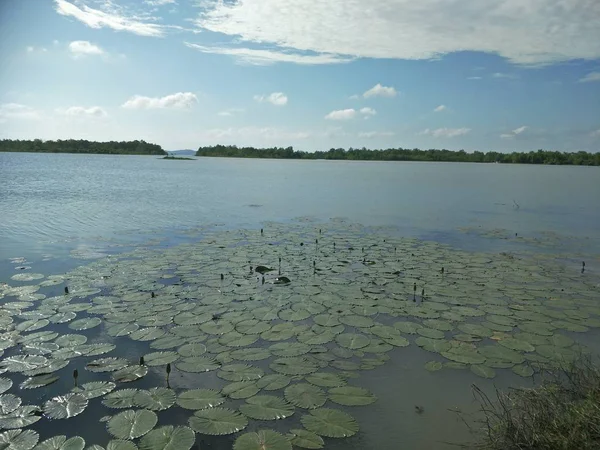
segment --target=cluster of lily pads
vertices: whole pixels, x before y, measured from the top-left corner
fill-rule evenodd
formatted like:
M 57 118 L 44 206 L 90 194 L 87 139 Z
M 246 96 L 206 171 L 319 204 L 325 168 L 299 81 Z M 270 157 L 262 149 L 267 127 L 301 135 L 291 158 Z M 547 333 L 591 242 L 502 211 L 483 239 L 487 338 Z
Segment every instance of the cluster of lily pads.
M 41 420 L 62 420 L 83 414 L 90 405 L 111 412 L 101 419 L 110 438 L 106 450 L 190 450 L 198 435 L 233 436 L 233 450 L 281 450 L 293 448 L 323 449 L 327 438 L 350 438 L 360 430 L 351 408 L 367 407 L 378 399 L 360 384 L 360 373 L 385 365 L 391 354 L 413 344 L 432 354 L 425 370 L 466 369 L 483 378 L 492 378 L 502 369 L 527 378 L 536 368 L 554 367 L 575 359 L 584 349 L 572 336 L 600 326 L 598 278 L 569 268 L 553 255 L 522 256 L 465 252 L 442 244 L 405 238 L 351 224 L 299 225 L 269 224 L 262 230 L 213 231 L 195 242 L 164 249 L 138 248 L 129 253 L 106 257 L 62 275 L 44 275 L 25 270 L 11 277 L 18 285 L 0 284 L 0 374 L 0 417 L 0 448 L 10 450 L 83 450 L 85 437 L 58 435 L 42 441 L 34 425 Z M 39 404 L 23 404 L 18 389 L 48 389 L 73 368 L 74 387 Z M 184 412 L 185 421 L 174 425 L 160 425 L 161 412 L 173 408 Z M 134 386 L 147 374 L 166 376 L 166 385 L 144 389 Z M 122 351 L 132 345 L 145 351 L 134 361 Z M 290 422 L 286 433 L 267 428 L 271 421 Z M 77 367 L 97 378 L 79 386 Z M 220 388 L 207 388 L 203 380 L 214 382 L 215 376 Z

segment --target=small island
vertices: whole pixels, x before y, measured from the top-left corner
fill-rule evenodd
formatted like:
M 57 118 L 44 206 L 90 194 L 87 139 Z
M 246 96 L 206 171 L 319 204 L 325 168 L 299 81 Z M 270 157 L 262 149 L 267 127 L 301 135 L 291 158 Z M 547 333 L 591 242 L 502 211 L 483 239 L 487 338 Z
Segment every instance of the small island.
M 414 161 L 447 162 L 498 163 L 564 165 L 577 165 L 600 166 L 600 153 L 576 152 L 564 152 L 541 150 L 526 152 L 520 152 L 504 153 L 491 151 L 487 152 L 476 151 L 472 152 L 431 149 L 427 150 L 395 148 L 383 149 L 349 148 L 348 150 L 341 148 L 332 148 L 327 151 L 306 152 L 294 150 L 291 146 L 286 148 L 280 147 L 265 148 L 245 147 L 240 147 L 233 145 L 217 145 L 213 146 L 200 147 L 195 156 L 249 158 L 347 160 L 370 161 Z
M 162 158 L 162 159 L 169 160 L 196 160 L 196 158 L 183 157 L 181 156 L 176 156 L 172 154 L 167 154 L 167 155 Z
M 44 141 L 40 139 L 28 140 L 14 140 L 4 139 L 0 141 L 0 152 L 24 152 L 47 153 L 66 153 L 89 154 L 110 154 L 133 155 L 167 155 L 160 145 L 145 142 L 145 140 L 97 142 L 85 140 L 53 140 Z

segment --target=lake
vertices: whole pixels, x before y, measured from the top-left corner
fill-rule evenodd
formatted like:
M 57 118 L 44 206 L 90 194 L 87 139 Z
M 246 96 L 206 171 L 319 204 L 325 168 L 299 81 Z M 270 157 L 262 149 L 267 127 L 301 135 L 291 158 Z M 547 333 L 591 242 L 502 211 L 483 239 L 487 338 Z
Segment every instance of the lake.
M 443 449 L 472 438 L 455 411 L 476 419 L 472 383 L 491 394 L 494 387 L 531 386 L 530 369 L 571 359 L 580 350 L 598 351 L 600 320 L 600 202 L 598 168 L 585 167 L 450 163 L 271 160 L 204 158 L 193 161 L 169 161 L 149 156 L 0 153 L 0 283 L 0 330 L 3 334 L 0 380 L 5 379 L 7 405 L 0 427 L 36 431 L 40 442 L 60 433 L 103 446 L 122 434 L 123 410 L 148 411 L 146 432 L 165 425 L 192 426 L 199 448 L 228 449 L 240 435 L 265 428 L 283 433 L 302 428 L 324 436 L 326 449 Z M 212 396 L 212 408 L 188 407 L 185 395 Z M 116 392 L 136 388 L 142 397 L 122 400 L 121 410 L 114 407 Z M 135 370 L 144 354 L 144 377 L 125 383 L 122 373 Z M 54 418 L 66 403 L 82 412 L 69 419 Z M 78 387 L 73 394 L 73 369 L 78 369 Z M 172 364 L 167 391 L 165 364 Z M 44 411 L 41 417 L 32 413 L 38 405 Z M 71 391 L 70 399 L 52 400 Z M 227 429 L 236 422 L 240 432 Z

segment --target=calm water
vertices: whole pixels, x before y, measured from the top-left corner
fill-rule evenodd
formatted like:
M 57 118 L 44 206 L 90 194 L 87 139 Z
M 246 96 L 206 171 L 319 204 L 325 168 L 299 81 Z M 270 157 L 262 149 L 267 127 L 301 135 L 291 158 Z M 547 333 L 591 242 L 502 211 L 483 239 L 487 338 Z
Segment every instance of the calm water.
M 0 282 L 15 273 L 9 258 L 26 257 L 35 270 L 49 275 L 86 262 L 67 258 L 70 250 L 110 252 L 144 240 L 159 238 L 173 243 L 186 241 L 185 230 L 217 224 L 230 228 L 259 228 L 267 221 L 287 222 L 303 218 L 324 221 L 337 217 L 366 225 L 399 227 L 402 234 L 440 240 L 468 248 L 476 247 L 501 251 L 518 248 L 532 250 L 530 246 L 506 240 L 490 239 L 457 230 L 463 226 L 476 230 L 502 230 L 506 236 L 537 236 L 544 231 L 572 237 L 585 244 L 576 250 L 599 264 L 600 240 L 600 173 L 598 168 L 456 164 L 446 163 L 399 163 L 220 159 L 206 158 L 195 161 L 164 161 L 155 157 L 87 155 L 0 154 Z M 356 413 L 362 432 L 351 448 L 396 448 L 400 443 L 411 449 L 446 448 L 442 442 L 466 439 L 467 433 L 447 409 L 456 406 L 467 411 L 471 408 L 470 383 L 482 381 L 469 372 L 450 371 L 442 378 L 423 371 L 421 366 L 431 358 L 412 345 L 401 359 L 393 358 L 388 364 L 370 372 L 361 381 L 381 399 L 377 404 Z M 525 382 L 512 374 L 495 380 L 500 387 Z M 427 414 L 415 415 L 414 404 L 425 405 Z M 341 443 L 333 448 L 346 448 Z

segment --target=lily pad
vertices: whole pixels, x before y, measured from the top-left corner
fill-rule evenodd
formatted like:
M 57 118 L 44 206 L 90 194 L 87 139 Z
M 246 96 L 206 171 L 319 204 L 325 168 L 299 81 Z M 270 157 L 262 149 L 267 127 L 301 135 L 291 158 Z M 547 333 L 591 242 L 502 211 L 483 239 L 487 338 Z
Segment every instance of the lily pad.
M 118 370 L 112 373 L 112 379 L 117 382 L 131 382 L 143 377 L 148 373 L 148 367 L 144 365 L 135 365 L 133 366 L 128 366 Z
M 175 426 L 167 425 L 169 426 L 163 426 L 150 431 L 140 439 L 140 450 L 190 450 L 193 446 L 195 442 L 195 434 L 193 430 L 184 426 L 173 427 Z
M 306 376 L 306 381 L 317 386 L 326 387 L 338 387 L 346 385 L 346 380 L 339 375 L 335 373 L 325 372 L 318 372 Z
M 14 394 L 9 393 L 0 395 L 0 415 L 4 415 L 9 414 L 15 410 L 20 406 L 22 401 L 20 397 L 15 396 Z
M 334 438 L 340 438 L 352 436 L 358 432 L 359 428 L 358 424 L 354 418 L 348 414 L 339 410 L 327 408 L 323 408 L 310 411 L 310 413 L 301 417 L 301 422 L 307 430 L 319 435 Z
M 146 365 L 150 366 L 160 366 L 175 362 L 180 358 L 177 352 L 171 351 L 162 351 L 160 352 L 154 352 L 144 355 L 144 361 Z
M 96 327 L 102 323 L 101 319 L 97 317 L 89 317 L 80 319 L 70 322 L 68 326 L 72 329 L 78 331 L 90 329 Z
M 83 395 L 75 393 L 71 393 L 64 395 L 55 397 L 45 403 L 43 409 L 45 415 L 52 419 L 64 419 L 76 416 L 84 411 L 88 404 L 88 399 L 83 396 Z
M 8 378 L 0 377 L 0 394 L 2 394 L 7 391 L 12 387 L 13 383 L 13 381 L 12 380 Z
M 93 372 L 111 372 L 116 371 L 125 367 L 128 365 L 128 361 L 124 358 L 110 357 L 95 360 L 90 362 L 85 366 L 86 370 Z
M 288 386 L 291 381 L 291 378 L 282 374 L 269 374 L 256 381 L 256 386 L 261 389 L 269 391 L 280 389 Z
M 531 376 L 534 374 L 534 370 L 528 365 L 517 365 L 513 367 L 512 366 L 512 371 L 516 374 L 518 375 L 526 378 Z
M 94 398 L 100 397 L 105 395 L 111 392 L 116 388 L 116 384 L 112 382 L 102 381 L 92 382 L 85 383 L 80 387 L 82 388 L 75 392 L 83 396 L 88 400 Z
M 292 450 L 292 444 L 284 435 L 272 430 L 260 430 L 257 432 L 246 433 L 237 438 L 233 446 L 233 450 Z
M 366 336 L 362 334 L 350 333 L 342 333 L 335 337 L 336 342 L 341 346 L 353 350 L 360 349 L 369 345 L 370 339 Z
M 168 409 L 175 404 L 176 400 L 175 392 L 171 389 L 159 387 L 146 390 L 141 390 L 136 393 L 133 400 L 135 405 L 147 409 L 157 411 Z
M 219 392 L 211 389 L 195 389 L 191 390 L 185 391 L 179 395 L 176 401 L 179 406 L 183 408 L 195 410 L 214 407 L 223 403 L 225 399 Z
M 329 398 L 334 402 L 346 406 L 363 406 L 373 403 L 378 399 L 373 394 L 366 389 L 360 387 L 348 386 L 344 386 L 342 387 L 337 387 L 329 389 Z
M 193 415 L 189 420 L 189 426 L 195 431 L 202 434 L 213 435 L 226 435 L 235 433 L 244 429 L 248 425 L 248 421 L 246 417 L 238 412 L 225 408 L 215 407 L 197 411 Z
M 233 382 L 226 386 L 222 389 L 222 393 L 232 399 L 243 399 L 251 397 L 257 394 L 260 390 L 255 381 L 242 381 L 240 382 Z
M 0 448 L 3 450 L 30 450 L 36 445 L 39 439 L 39 435 L 36 431 L 30 430 L 22 430 L 10 430 L 0 433 Z
M 58 435 L 44 441 L 38 444 L 35 448 L 37 450 L 83 450 L 85 445 L 85 441 L 82 437 L 78 436 L 72 437 L 68 439 L 65 435 Z
M 157 423 L 158 419 L 155 413 L 148 410 L 143 409 L 141 410 L 126 410 L 112 417 L 107 424 L 107 429 L 110 434 L 119 439 L 123 439 L 127 440 L 139 438 L 149 432 Z
M 246 400 L 246 404 L 241 405 L 239 409 L 243 414 L 251 418 L 259 420 L 272 420 L 283 419 L 294 414 L 294 406 L 278 397 L 269 395 L 257 395 Z
M 276 359 L 270 364 L 270 368 L 275 371 L 287 375 L 306 375 L 315 372 L 320 368 L 315 363 L 303 357 L 291 357 L 287 358 L 280 358 Z
M 28 405 L 20 406 L 14 410 L 9 414 L 0 416 L 0 429 L 12 429 L 23 428 L 33 424 L 40 420 L 42 418 L 40 409 L 38 406 Z
M 324 448 L 324 442 L 322 438 L 318 435 L 314 433 L 301 429 L 291 429 L 288 435 L 288 437 L 293 445 L 300 448 L 311 449 L 320 449 Z
M 443 364 L 441 362 L 437 361 L 430 361 L 425 364 L 425 369 L 431 372 L 433 372 L 441 370 L 443 368 Z
M 176 367 L 180 370 L 186 372 L 199 373 L 206 372 L 218 369 L 221 364 L 212 358 L 203 356 L 194 357 L 184 358 L 176 363 Z
M 476 365 L 471 365 L 470 368 L 473 373 L 483 378 L 487 378 L 490 379 L 495 377 L 496 376 L 496 372 L 491 368 L 484 365 L 480 365 L 478 364 Z
M 134 400 L 135 395 L 138 393 L 138 389 L 123 389 L 114 391 L 107 395 L 105 397 L 102 401 L 104 405 L 110 408 L 121 409 L 133 407 L 135 403 Z
M 286 400 L 295 406 L 307 409 L 314 409 L 323 406 L 327 399 L 327 396 L 324 391 L 315 385 L 304 383 L 299 383 L 287 387 L 284 392 Z
M 230 381 L 241 381 L 258 380 L 264 375 L 264 371 L 260 368 L 245 364 L 230 364 L 221 367 L 217 374 L 217 376 L 225 380 Z
M 518 339 L 512 338 L 507 338 L 498 341 L 498 344 L 504 347 L 514 350 L 529 352 L 535 351 L 535 347 L 526 341 Z

